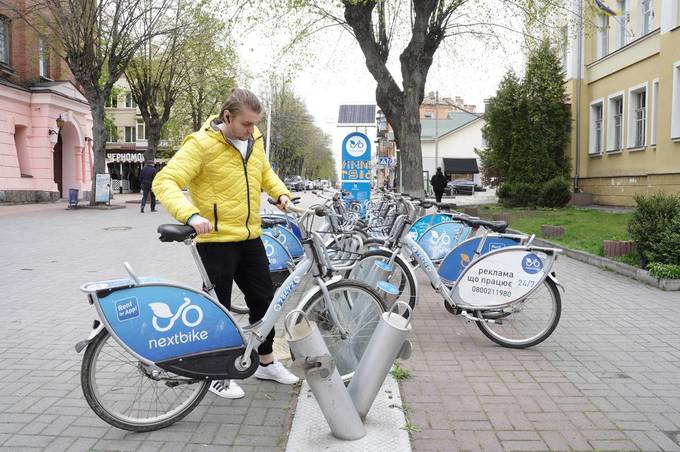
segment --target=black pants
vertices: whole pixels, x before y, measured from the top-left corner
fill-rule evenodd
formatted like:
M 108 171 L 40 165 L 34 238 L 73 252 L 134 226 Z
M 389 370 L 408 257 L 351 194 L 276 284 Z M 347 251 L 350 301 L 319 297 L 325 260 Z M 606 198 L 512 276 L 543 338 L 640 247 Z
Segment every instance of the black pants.
M 252 324 L 263 318 L 274 295 L 274 290 L 269 271 L 269 262 L 261 238 L 238 242 L 226 242 L 198 243 L 197 248 L 210 279 L 215 286 L 215 290 L 220 303 L 229 309 L 231 301 L 232 284 L 234 280 L 245 297 L 245 301 L 250 311 L 249 320 Z M 273 328 L 266 339 L 258 348 L 258 354 L 263 355 L 272 353 L 275 332 Z
M 440 191 L 436 190 L 434 191 L 436 200 L 437 203 L 440 203 L 442 198 L 443 192 L 444 191 Z
M 143 193 L 141 203 L 141 209 L 139 210 L 143 211 L 145 207 L 149 194 L 150 194 L 150 198 L 151 210 L 155 210 L 156 203 L 156 199 L 155 195 L 151 189 L 151 187 L 147 187 L 143 186 L 141 188 Z

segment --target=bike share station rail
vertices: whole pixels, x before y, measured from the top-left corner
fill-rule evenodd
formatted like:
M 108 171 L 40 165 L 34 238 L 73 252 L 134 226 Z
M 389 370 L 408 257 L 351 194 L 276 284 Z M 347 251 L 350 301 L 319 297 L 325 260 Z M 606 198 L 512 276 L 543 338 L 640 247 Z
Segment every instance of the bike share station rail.
M 315 324 L 306 320 L 302 311 L 296 310 L 289 313 L 285 321 L 286 335 L 294 361 L 292 370 L 305 380 L 299 398 L 296 413 L 288 439 L 287 450 L 294 451 L 334 450 L 343 451 L 411 451 L 408 433 L 402 428 L 406 423 L 397 382 L 388 374 L 396 358 L 408 359 L 411 352 L 410 342 L 406 339 L 411 330 L 411 310 L 408 304 L 397 301 L 388 312 L 384 313 L 369 342 L 349 385 L 346 387 L 337 369 L 324 340 Z M 405 317 L 395 313 L 394 308 L 401 304 L 409 314 Z M 303 320 L 297 321 L 301 315 Z

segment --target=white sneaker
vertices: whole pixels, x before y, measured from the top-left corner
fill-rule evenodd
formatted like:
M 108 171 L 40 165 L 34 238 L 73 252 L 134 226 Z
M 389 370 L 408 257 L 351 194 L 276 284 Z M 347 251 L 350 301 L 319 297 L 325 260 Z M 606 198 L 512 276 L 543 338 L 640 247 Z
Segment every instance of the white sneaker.
M 265 367 L 261 365 L 259 366 L 254 375 L 257 379 L 266 380 L 272 380 L 282 384 L 291 385 L 298 382 L 299 378 L 286 369 L 279 361 L 274 361 L 273 363 Z
M 244 397 L 245 393 L 243 389 L 233 380 L 229 380 L 227 385 L 225 385 L 226 380 L 214 380 L 209 387 L 209 391 L 215 394 L 220 397 L 230 399 L 239 399 Z

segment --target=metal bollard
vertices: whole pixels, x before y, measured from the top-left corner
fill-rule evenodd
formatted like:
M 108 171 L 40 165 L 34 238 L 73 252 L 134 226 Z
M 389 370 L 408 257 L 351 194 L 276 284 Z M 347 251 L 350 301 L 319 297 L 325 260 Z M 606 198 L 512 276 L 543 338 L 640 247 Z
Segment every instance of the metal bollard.
M 412 314 L 410 306 L 402 301 L 397 301 L 390 310 L 382 315 L 382 319 L 376 328 L 348 387 L 348 391 L 361 419 L 365 419 L 367 414 L 396 358 L 409 359 L 411 347 L 406 338 L 411 329 L 410 321 Z M 394 308 L 401 304 L 409 312 L 408 319 L 394 312 Z
M 379 281 L 375 286 L 381 296 L 385 302 L 386 306 L 391 308 L 394 305 L 398 298 L 400 293 L 398 288 L 393 284 L 386 281 Z
M 306 379 L 334 436 L 343 440 L 356 440 L 366 436 L 366 430 L 356 410 L 320 332 L 313 322 L 309 322 L 302 310 L 294 310 L 287 315 L 284 324 L 291 353 L 295 358 L 293 366 L 295 373 L 302 373 Z M 297 316 L 292 314 L 302 315 L 305 321 L 290 327 L 291 320 L 297 320 Z
M 394 271 L 394 265 L 390 265 L 389 262 L 377 261 L 368 272 L 366 275 L 358 275 L 360 280 L 361 280 L 370 286 L 375 288 L 380 281 L 389 281 Z

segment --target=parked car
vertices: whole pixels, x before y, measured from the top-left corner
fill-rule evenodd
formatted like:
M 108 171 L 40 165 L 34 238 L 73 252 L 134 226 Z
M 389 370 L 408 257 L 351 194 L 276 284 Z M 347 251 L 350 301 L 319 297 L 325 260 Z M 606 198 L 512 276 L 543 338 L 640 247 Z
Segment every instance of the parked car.
M 312 180 L 306 179 L 304 182 L 304 189 L 307 190 L 313 190 L 314 188 L 314 184 Z
M 444 192 L 447 195 L 472 195 L 475 190 L 475 184 L 473 181 L 465 179 L 455 179 L 448 182 Z
M 304 182 L 301 177 L 302 176 L 296 175 L 291 176 L 284 177 L 284 183 L 288 189 L 288 190 L 293 191 L 300 191 L 304 190 L 305 186 L 304 187 Z

